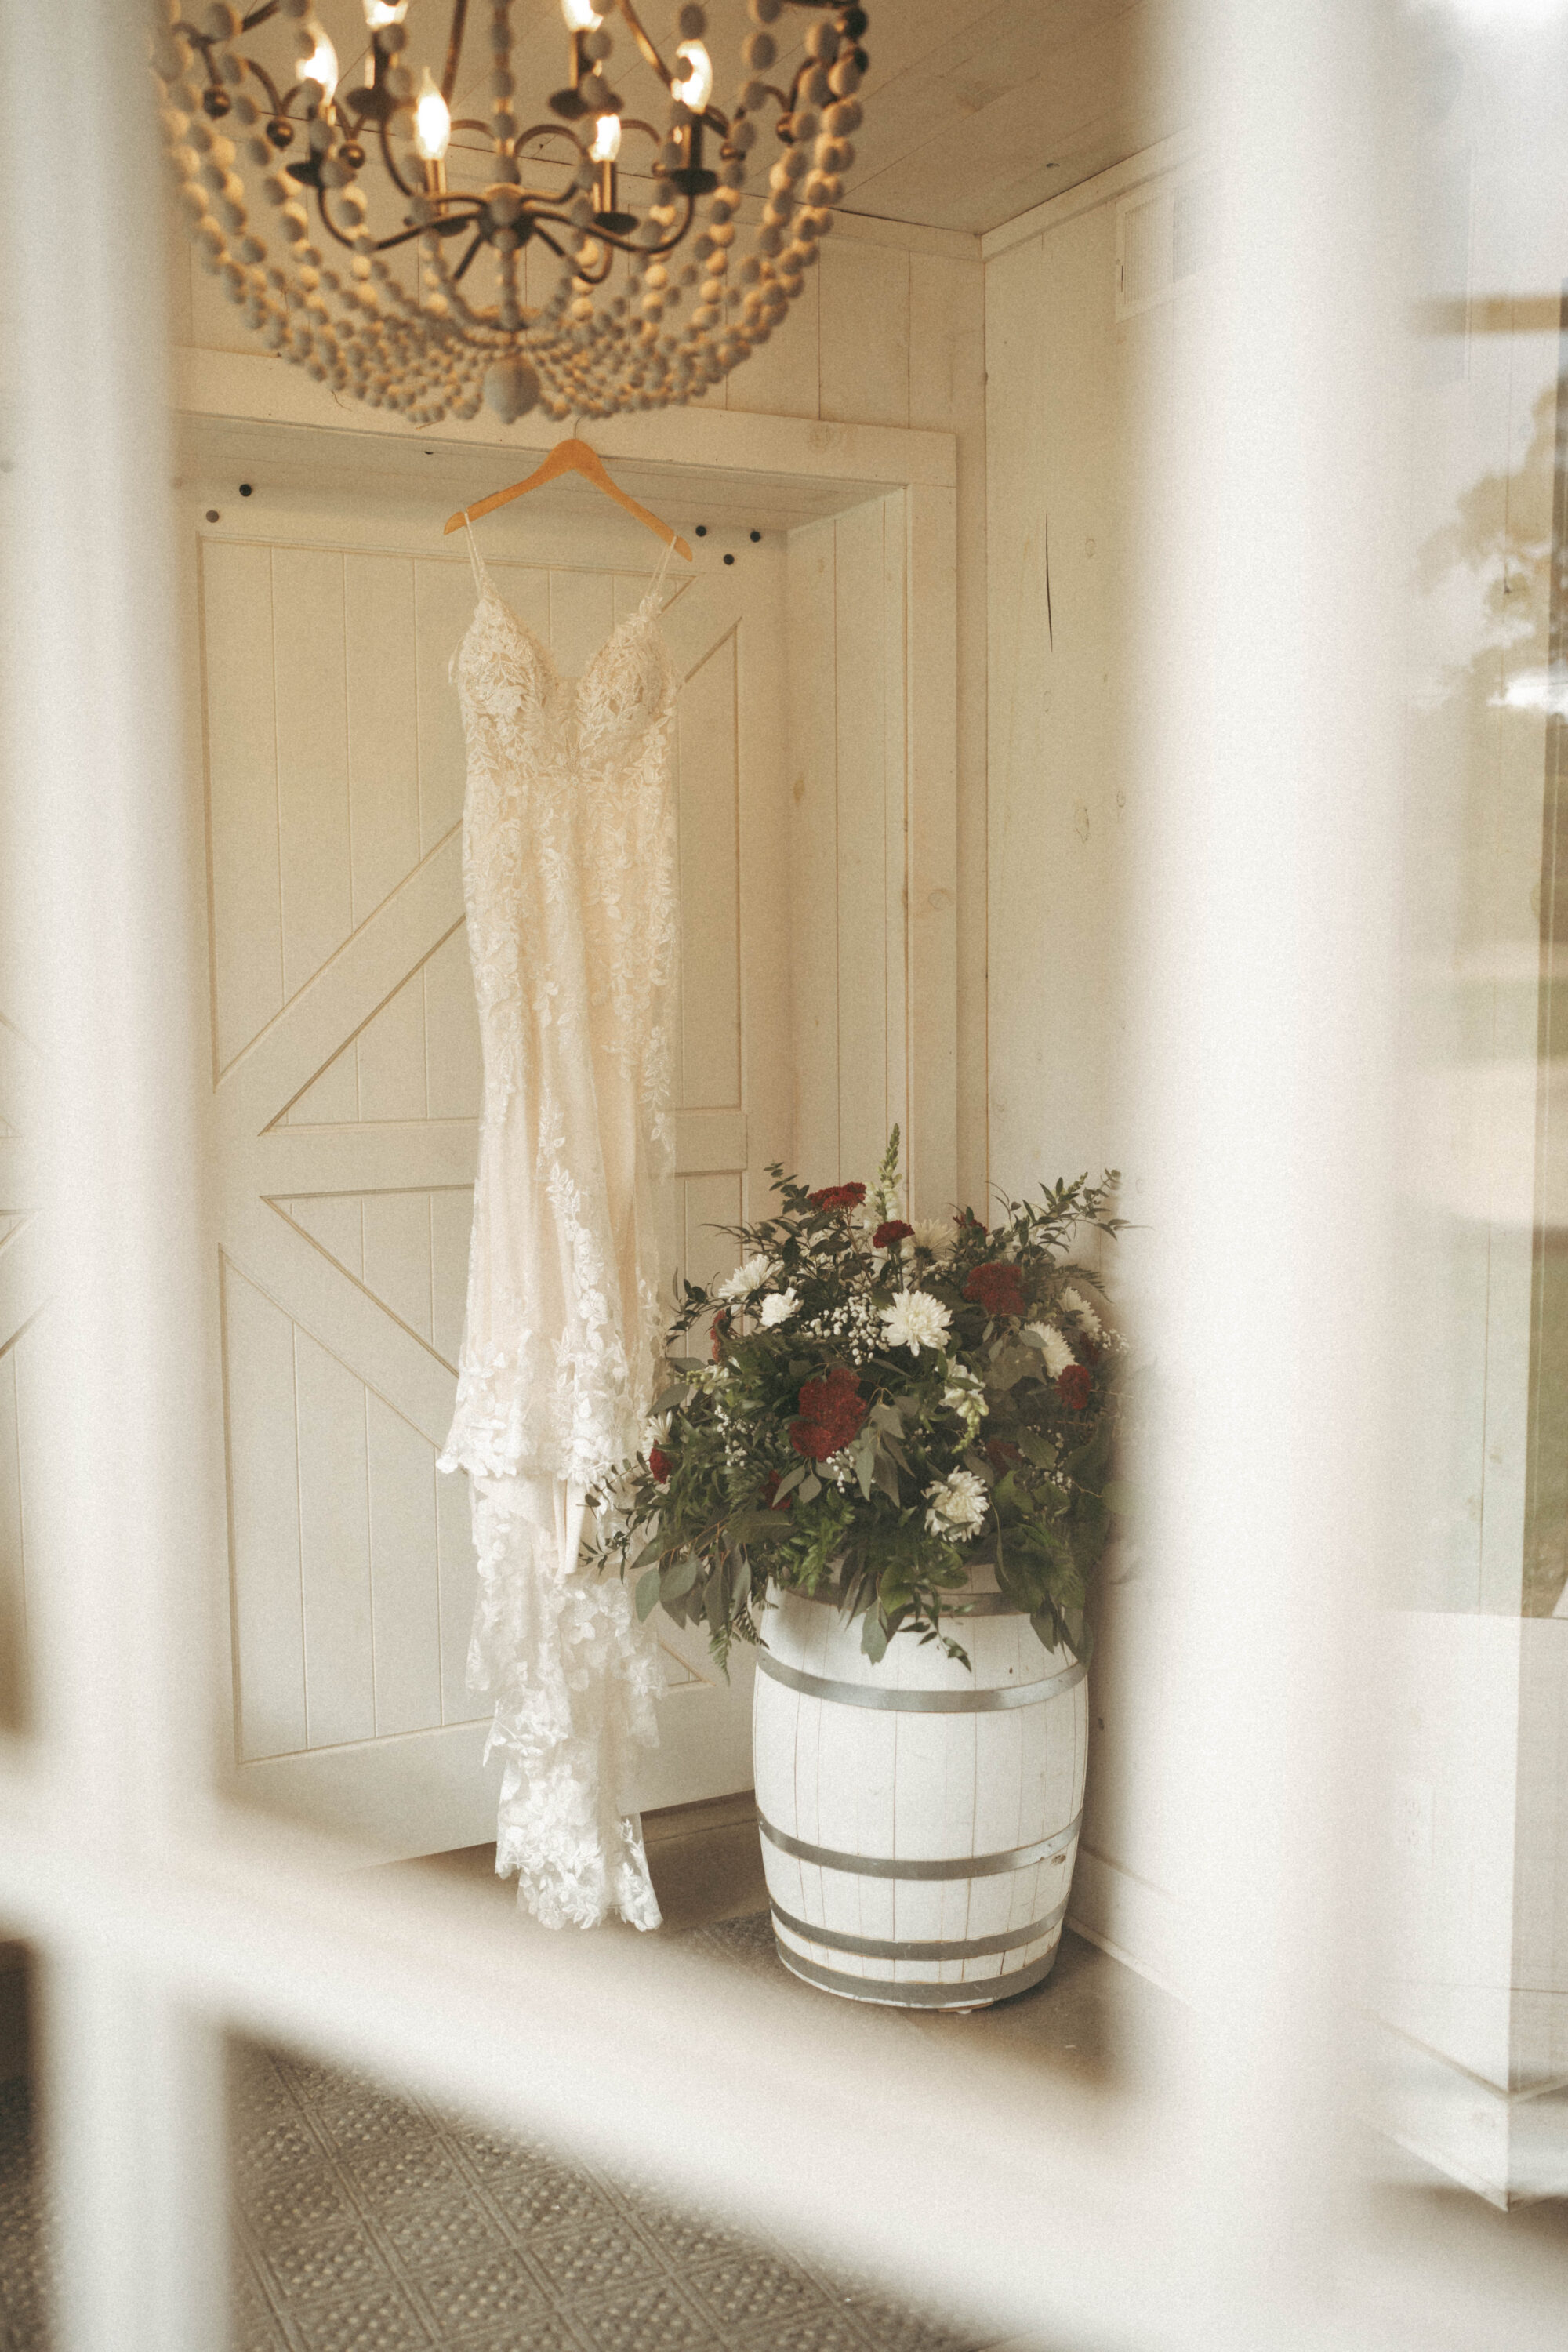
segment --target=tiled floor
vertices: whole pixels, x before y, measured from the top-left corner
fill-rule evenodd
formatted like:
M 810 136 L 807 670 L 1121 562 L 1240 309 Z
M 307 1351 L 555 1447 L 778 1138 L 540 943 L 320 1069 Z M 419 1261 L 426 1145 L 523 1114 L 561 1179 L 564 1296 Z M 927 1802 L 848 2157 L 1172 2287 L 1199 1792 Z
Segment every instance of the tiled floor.
M 237 2352 L 973 2352 L 994 2335 L 898 2309 L 869 2286 L 834 2277 L 772 2243 L 746 2240 L 663 2207 L 645 2188 L 450 2120 L 420 2103 L 388 2096 L 371 2084 L 288 2057 L 250 2050 L 236 2055 Z

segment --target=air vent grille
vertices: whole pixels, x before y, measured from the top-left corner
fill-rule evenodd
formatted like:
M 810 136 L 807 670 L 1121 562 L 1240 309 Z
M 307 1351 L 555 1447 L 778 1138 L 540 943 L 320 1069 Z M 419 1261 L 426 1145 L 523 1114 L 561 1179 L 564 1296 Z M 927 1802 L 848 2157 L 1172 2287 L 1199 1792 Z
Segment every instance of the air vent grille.
M 1218 173 L 1208 171 L 1175 176 L 1142 187 L 1118 207 L 1115 314 L 1120 320 L 1170 300 L 1211 268 L 1218 253 Z

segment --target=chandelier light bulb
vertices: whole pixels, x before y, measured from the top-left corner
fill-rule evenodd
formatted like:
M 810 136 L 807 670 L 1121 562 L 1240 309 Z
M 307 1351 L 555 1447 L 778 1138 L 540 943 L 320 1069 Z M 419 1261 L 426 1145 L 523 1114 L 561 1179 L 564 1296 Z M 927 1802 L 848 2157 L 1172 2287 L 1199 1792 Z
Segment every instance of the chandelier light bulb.
M 619 116 L 613 113 L 599 115 L 596 121 L 595 136 L 588 151 L 591 160 L 596 163 L 612 163 L 619 156 L 622 136 L 622 127 Z
M 300 68 L 300 79 L 316 83 L 322 89 L 322 103 L 330 103 L 336 90 L 339 79 L 339 64 L 335 49 L 326 32 L 317 24 L 309 28 L 315 40 L 315 48 Z
M 406 16 L 408 0 L 363 0 L 367 28 L 373 32 L 392 25 L 403 23 Z
M 705 46 L 700 40 L 688 40 L 678 45 L 674 55 L 687 65 L 686 78 L 671 79 L 672 95 L 686 105 L 693 114 L 701 114 L 708 107 L 713 89 L 714 72 L 712 62 Z
M 426 66 L 415 106 L 415 146 L 421 159 L 426 162 L 437 161 L 445 157 L 450 139 L 451 119 L 447 101 Z
M 597 30 L 603 20 L 601 15 L 591 5 L 591 0 L 562 0 L 563 12 L 567 28 L 574 33 Z

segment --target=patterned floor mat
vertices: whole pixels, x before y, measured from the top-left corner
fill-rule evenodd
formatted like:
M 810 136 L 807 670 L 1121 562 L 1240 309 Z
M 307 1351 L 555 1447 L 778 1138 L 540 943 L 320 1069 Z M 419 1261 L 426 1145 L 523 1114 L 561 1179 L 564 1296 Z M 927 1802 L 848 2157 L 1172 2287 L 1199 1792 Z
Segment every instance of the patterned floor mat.
M 473 2128 L 363 2078 L 279 2053 L 237 2045 L 230 2063 L 236 2218 L 234 2352 L 976 2352 L 994 2336 L 891 2303 L 875 2284 L 832 2273 L 784 2250 L 668 2210 L 648 2188 L 560 2158 L 544 2147 Z M 0 2088 L 0 2352 L 46 2352 L 45 2272 L 47 2237 L 24 2085 Z M 694 1931 L 691 1943 L 742 1966 L 776 1968 L 766 1913 Z

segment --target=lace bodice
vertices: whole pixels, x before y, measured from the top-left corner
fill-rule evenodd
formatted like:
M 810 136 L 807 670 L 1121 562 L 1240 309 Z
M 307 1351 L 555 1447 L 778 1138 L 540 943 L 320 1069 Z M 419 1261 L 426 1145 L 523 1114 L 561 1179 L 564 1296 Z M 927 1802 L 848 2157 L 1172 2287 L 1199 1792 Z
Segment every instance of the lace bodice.
M 649 1178 L 669 1154 L 670 999 L 678 927 L 671 745 L 677 677 L 657 619 L 658 582 L 575 681 L 561 677 L 548 649 L 498 596 L 476 556 L 479 594 L 472 622 L 454 660 L 469 757 L 464 829 L 465 896 L 484 1060 L 484 1108 L 458 1408 L 443 1462 L 494 1476 L 537 1470 L 589 1486 L 637 1447 L 659 1334 L 657 1254 Z
M 619 1580 L 595 1577 L 581 1559 L 585 1493 L 641 1446 L 661 1331 L 653 1172 L 669 1152 L 670 1007 L 678 931 L 672 736 L 678 679 L 657 619 L 662 572 L 576 680 L 562 677 L 548 649 L 494 592 L 470 536 L 479 600 L 454 664 L 468 754 L 463 847 L 465 898 L 482 1045 L 484 1088 L 467 1307 L 454 1423 L 439 1466 L 469 1471 L 479 1591 L 469 1656 L 469 1685 L 496 1699 L 489 1753 L 504 1753 L 497 1869 L 519 1872 L 520 1899 L 548 1926 L 593 1926 L 613 1909 L 643 1928 L 660 1922 L 629 1790 L 631 1750 L 656 1738 L 657 1643 Z

